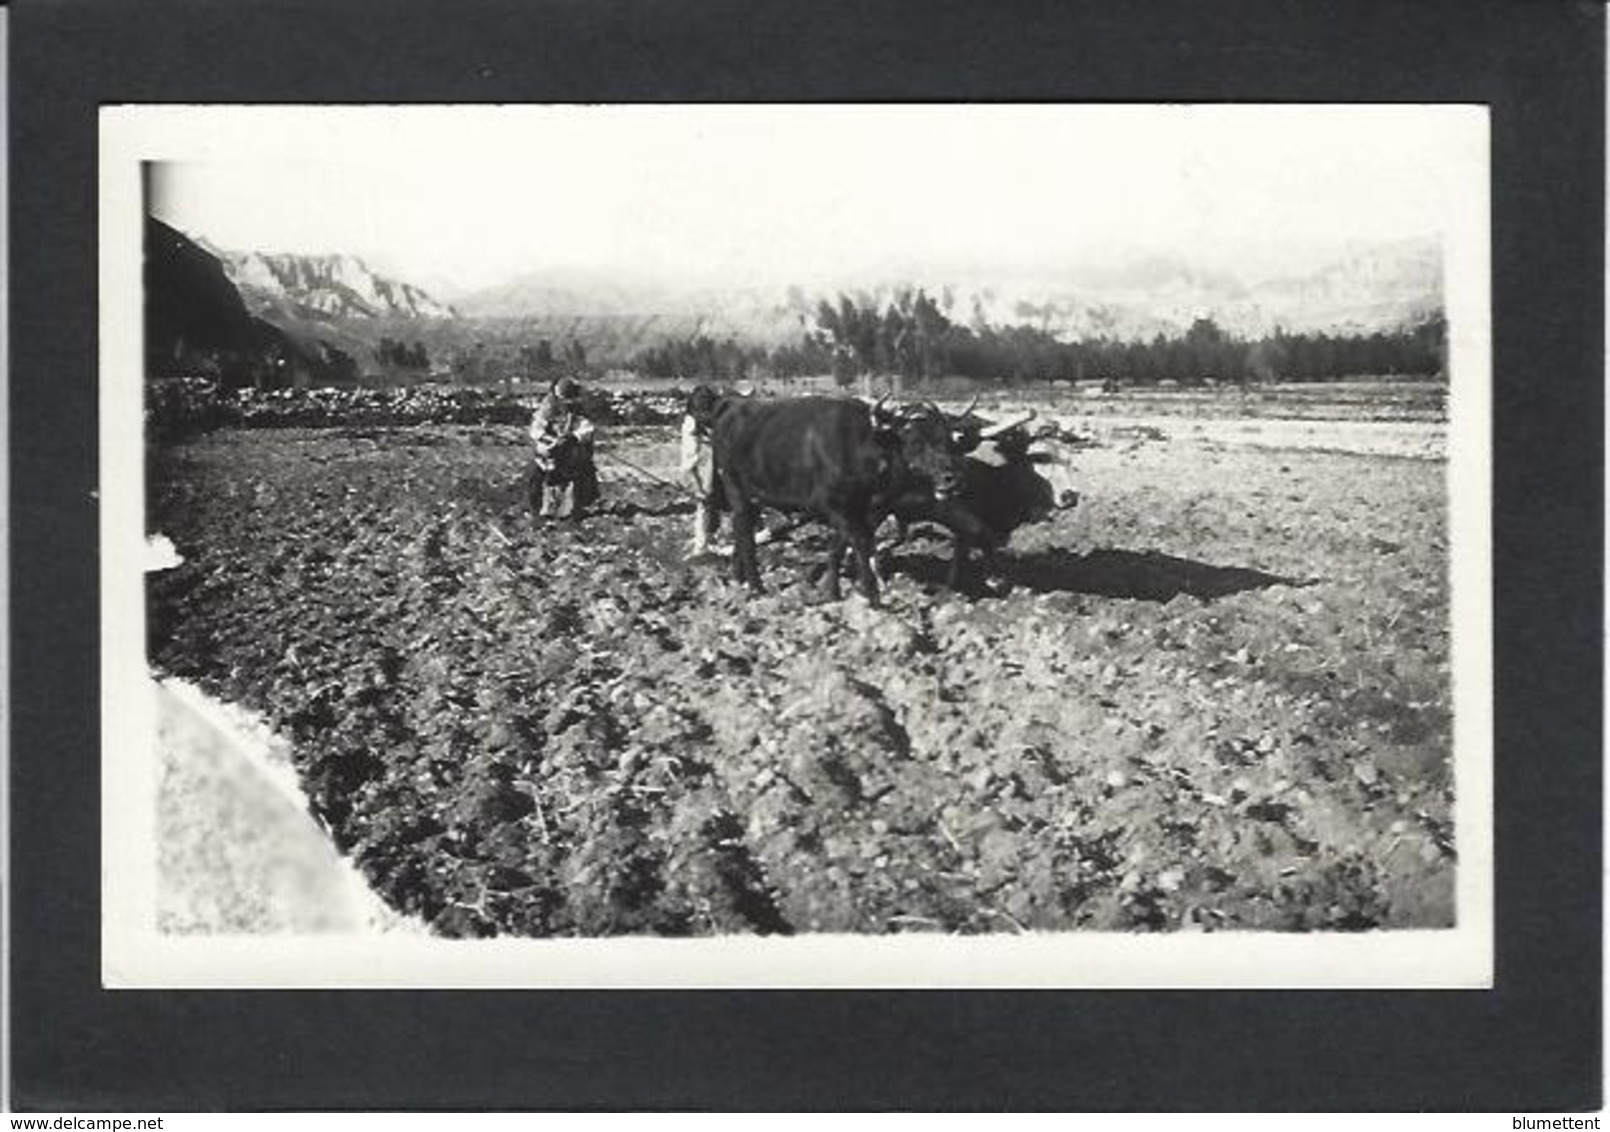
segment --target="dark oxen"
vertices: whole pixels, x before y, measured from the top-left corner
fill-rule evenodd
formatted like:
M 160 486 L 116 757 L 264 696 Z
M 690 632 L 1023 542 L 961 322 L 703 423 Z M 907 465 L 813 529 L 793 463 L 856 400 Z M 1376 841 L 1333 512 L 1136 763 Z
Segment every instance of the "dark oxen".
M 715 467 L 732 517 L 734 579 L 759 592 L 761 586 L 754 541 L 755 516 L 759 506 L 803 514 L 829 524 L 835 535 L 829 558 L 828 588 L 838 598 L 840 566 L 846 546 L 855 552 L 859 588 L 871 603 L 878 601 L 878 584 L 872 566 L 873 532 L 897 501 L 918 483 L 923 497 L 942 503 L 959 487 L 966 461 L 954 441 L 948 419 L 936 410 L 890 412 L 882 405 L 847 399 L 808 397 L 774 400 L 725 399 L 716 410 L 711 432 Z
M 928 521 L 950 530 L 954 541 L 948 584 L 958 589 L 971 551 L 976 548 L 989 557 L 1005 546 L 1019 527 L 1049 521 L 1056 513 L 1077 505 L 1079 495 L 1073 488 L 1070 448 L 1050 433 L 1031 434 L 1026 427 L 1035 415 L 1032 411 L 1015 420 L 991 424 L 972 416 L 970 408 L 949 420 L 960 447 L 968 450 L 959 485 L 943 496 L 922 490 L 925 485 L 911 481 L 890 510 L 899 525 L 896 542 L 903 541 L 908 523 Z

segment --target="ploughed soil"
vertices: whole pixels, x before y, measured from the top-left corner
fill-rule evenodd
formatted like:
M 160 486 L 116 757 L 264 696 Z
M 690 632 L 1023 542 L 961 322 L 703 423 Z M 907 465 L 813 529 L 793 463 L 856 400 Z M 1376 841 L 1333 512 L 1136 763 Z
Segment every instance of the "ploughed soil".
M 1080 455 L 1082 505 L 1019 533 L 993 576 L 960 595 L 943 588 L 948 546 L 922 533 L 892 554 L 881 610 L 854 596 L 825 602 L 816 578 L 826 542 L 811 526 L 760 550 L 769 592 L 755 598 L 728 582 L 725 559 L 684 560 L 691 524 L 688 498 L 651 477 L 674 478 L 674 427 L 614 427 L 603 434 L 604 501 L 592 517 L 539 528 L 524 510 L 524 431 L 515 424 L 219 431 L 150 450 L 148 525 L 172 538 L 185 562 L 148 580 L 151 665 L 262 714 L 287 741 L 312 811 L 385 901 L 448 936 L 1052 930 L 1354 930 L 1451 925 L 1454 883 L 1445 464 L 1440 460 L 1238 446 L 1145 428 L 1111 430 Z

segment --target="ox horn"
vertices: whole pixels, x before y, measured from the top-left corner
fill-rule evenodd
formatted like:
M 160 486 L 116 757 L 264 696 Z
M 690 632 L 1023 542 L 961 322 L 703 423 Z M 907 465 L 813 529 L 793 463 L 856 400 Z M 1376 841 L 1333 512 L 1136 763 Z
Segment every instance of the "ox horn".
M 1037 415 L 1035 410 L 1031 408 L 1019 418 L 1010 420 L 985 427 L 980 434 L 980 439 L 991 439 L 1011 429 L 1025 425 Z

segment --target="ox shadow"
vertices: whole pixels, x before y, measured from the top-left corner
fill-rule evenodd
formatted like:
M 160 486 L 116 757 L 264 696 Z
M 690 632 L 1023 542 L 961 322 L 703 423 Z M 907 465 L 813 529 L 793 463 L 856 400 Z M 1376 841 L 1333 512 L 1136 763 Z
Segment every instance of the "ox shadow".
M 1044 594 L 1061 593 L 1141 600 L 1164 603 L 1183 595 L 1208 600 L 1275 586 L 1307 587 L 1318 583 L 1318 579 L 1298 579 L 1244 567 L 1214 565 L 1160 553 L 1101 548 L 1081 555 L 1061 548 L 1020 554 L 1004 553 L 997 558 L 991 573 L 1010 588 Z M 943 586 L 950 566 L 946 557 L 920 555 L 895 559 L 893 569 L 923 584 Z M 985 596 L 975 565 L 965 591 L 974 596 Z
M 629 499 L 603 501 L 590 508 L 593 514 L 617 519 L 660 518 L 675 516 L 691 516 L 695 509 L 694 502 L 685 498 L 674 498 L 660 502 L 641 502 Z

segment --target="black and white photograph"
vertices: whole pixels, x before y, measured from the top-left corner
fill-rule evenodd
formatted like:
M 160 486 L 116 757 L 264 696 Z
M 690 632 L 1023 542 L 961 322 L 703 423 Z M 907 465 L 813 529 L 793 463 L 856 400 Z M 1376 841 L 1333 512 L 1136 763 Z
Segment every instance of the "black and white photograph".
M 850 104 L 115 106 L 101 110 L 101 588 L 103 769 L 102 976 L 105 986 L 1489 987 L 1492 975 L 1489 122 L 1483 107 L 1418 105 Z

